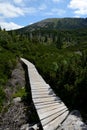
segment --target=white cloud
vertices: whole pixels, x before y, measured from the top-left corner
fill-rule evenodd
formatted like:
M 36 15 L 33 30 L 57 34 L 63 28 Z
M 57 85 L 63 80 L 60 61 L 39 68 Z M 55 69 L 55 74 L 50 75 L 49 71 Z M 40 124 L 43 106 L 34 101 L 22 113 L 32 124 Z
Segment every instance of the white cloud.
M 61 9 L 53 8 L 51 11 L 46 13 L 46 15 L 55 16 L 56 13 L 56 16 L 60 16 L 64 14 L 65 14 L 65 10 Z
M 87 9 L 83 10 L 85 9 L 79 9 L 81 10 L 77 10 L 76 9 L 75 14 L 80 15 L 87 15 Z
M 31 25 L 34 23 L 32 22 L 30 23 L 28 24 Z
M 87 15 L 87 0 L 71 0 L 68 6 L 70 8 L 76 11 L 73 12 L 77 15 Z
M 14 3 L 20 4 L 24 1 L 22 0 L 12 0 L 14 1 Z
M 4 22 L 0 22 L 0 25 L 2 29 L 11 30 L 21 28 L 24 26 L 21 26 L 12 22 L 8 22 L 10 23 L 6 22 L 2 21 Z
M 47 8 L 46 4 L 42 4 L 41 6 L 40 4 L 39 10 L 45 10 Z
M 24 7 L 16 6 L 13 4 L 7 2 L 6 4 L 5 2 L 3 3 L 4 2 L 0 3 L 0 17 L 7 18 L 13 18 L 21 16 L 25 16 L 25 14 L 31 14 L 31 15 L 37 12 L 38 10 L 36 8 L 32 7 L 26 7 L 28 6 Z M 42 6 L 41 9 L 44 9 L 45 7 L 46 6 Z M 20 2 L 22 2 L 22 0 L 18 0 Z M 15 1 L 16 1 L 16 0 L 15 0 Z
M 37 9 L 33 7 L 31 7 L 23 9 L 26 11 L 24 12 L 30 15 L 35 14 L 38 10 Z
M 33 7 L 28 7 L 27 9 L 27 6 L 23 6 L 22 8 L 21 4 L 22 5 L 21 1 L 22 3 L 22 0 L 14 0 L 14 2 L 16 3 L 15 4 L 14 3 L 6 1 L 7 2 L 0 2 L 0 26 L 3 28 L 1 29 L 5 28 L 7 30 L 11 30 L 23 27 L 13 22 L 5 22 L 16 17 L 25 16 L 27 14 L 31 15 L 36 13 L 37 11 L 37 9 Z M 18 6 L 19 5 L 14 5 L 17 3 L 18 4 L 20 5 Z
M 0 15 L 6 18 L 12 18 L 17 17 L 21 15 L 25 15 L 24 14 L 23 8 L 22 10 L 20 7 L 17 7 L 9 3 L 0 3 Z
M 51 12 L 55 13 L 60 14 L 60 15 L 66 12 L 64 11 L 66 10 L 60 9 L 55 8 L 51 10 L 53 11 Z

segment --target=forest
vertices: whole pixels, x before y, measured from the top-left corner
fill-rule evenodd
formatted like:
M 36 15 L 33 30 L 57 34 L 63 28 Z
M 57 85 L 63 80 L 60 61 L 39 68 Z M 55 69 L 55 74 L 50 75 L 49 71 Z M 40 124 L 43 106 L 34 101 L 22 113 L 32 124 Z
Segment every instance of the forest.
M 10 78 L 12 70 L 15 68 L 16 64 L 20 61 L 20 57 L 26 58 L 28 60 L 35 64 L 35 65 L 39 72 L 48 84 L 52 87 L 56 94 L 60 97 L 70 110 L 75 109 L 79 110 L 84 118 L 84 120 L 87 119 L 87 107 L 86 103 L 87 99 L 87 29 L 66 30 L 59 31 L 55 30 L 42 30 L 30 32 L 23 33 L 19 33 L 15 31 L 10 31 L 8 32 L 4 30 L 0 29 L 0 111 L 2 110 L 6 97 L 4 89 L 6 84 Z

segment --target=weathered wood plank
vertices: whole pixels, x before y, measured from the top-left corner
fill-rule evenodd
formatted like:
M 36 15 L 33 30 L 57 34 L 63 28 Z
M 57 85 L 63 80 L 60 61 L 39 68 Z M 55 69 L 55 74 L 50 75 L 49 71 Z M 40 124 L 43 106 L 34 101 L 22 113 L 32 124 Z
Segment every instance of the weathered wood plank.
M 43 126 L 43 129 L 46 130 L 57 130 L 58 126 L 60 126 L 60 125 L 66 117 L 68 115 L 68 111 L 67 111 L 62 114 L 60 115 L 62 116 L 59 116 L 55 119 L 50 122 L 46 125 Z
M 30 83 L 29 83 L 31 87 L 32 99 L 34 103 L 36 109 L 41 122 L 43 127 L 43 130 L 56 130 L 60 124 L 64 121 L 67 116 L 69 112 L 67 107 L 65 105 L 61 100 L 60 98 L 56 96 L 56 95 L 51 88 L 44 80 L 38 72 L 34 65 L 25 59 L 21 58 L 21 61 L 25 63 L 27 66 L 28 70 L 28 74 Z

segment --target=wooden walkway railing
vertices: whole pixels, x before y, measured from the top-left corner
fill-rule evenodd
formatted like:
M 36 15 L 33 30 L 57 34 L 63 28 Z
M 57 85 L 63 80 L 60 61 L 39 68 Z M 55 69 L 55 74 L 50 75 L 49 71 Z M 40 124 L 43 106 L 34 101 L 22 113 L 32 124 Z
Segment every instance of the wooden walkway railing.
M 31 88 L 32 99 L 34 104 L 40 120 L 43 128 L 43 130 L 57 130 L 62 122 L 64 121 L 69 113 L 68 109 L 65 105 L 61 100 L 59 97 L 57 97 L 51 88 L 44 80 L 40 75 L 33 64 L 26 60 L 27 59 L 21 58 L 21 61 L 27 65 L 27 67 L 29 79 L 30 84 Z

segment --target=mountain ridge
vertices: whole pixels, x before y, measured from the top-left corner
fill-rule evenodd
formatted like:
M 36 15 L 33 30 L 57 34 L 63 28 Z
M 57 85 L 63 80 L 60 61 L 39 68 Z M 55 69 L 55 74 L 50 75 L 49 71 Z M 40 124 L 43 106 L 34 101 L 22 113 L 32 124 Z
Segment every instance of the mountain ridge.
M 28 25 L 20 29 L 15 30 L 18 32 L 19 32 L 23 31 L 24 33 L 27 32 L 31 32 L 37 30 L 65 30 L 80 29 L 87 28 L 87 18 L 48 18 L 43 20 L 42 20 L 38 22 L 34 23 L 30 25 Z

